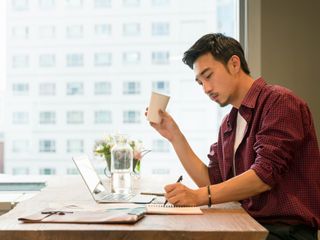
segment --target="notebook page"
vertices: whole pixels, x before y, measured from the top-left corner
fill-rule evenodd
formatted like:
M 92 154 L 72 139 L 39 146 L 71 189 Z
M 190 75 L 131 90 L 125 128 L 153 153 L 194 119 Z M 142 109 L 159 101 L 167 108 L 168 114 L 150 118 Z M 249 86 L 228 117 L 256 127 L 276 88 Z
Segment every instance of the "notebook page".
M 177 206 L 171 205 L 173 204 L 168 204 L 164 206 L 162 205 L 164 204 L 149 204 L 147 205 L 146 206 L 146 210 L 147 214 L 164 214 L 183 215 L 194 215 L 203 214 L 202 209 L 201 211 L 200 207 L 190 207 L 182 206 L 184 207 Z

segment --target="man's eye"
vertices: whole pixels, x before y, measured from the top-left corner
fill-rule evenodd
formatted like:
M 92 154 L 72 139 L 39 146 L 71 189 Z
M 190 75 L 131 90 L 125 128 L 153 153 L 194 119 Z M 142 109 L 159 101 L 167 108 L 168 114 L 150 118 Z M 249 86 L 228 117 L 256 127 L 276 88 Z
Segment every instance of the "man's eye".
M 198 84 L 201 85 L 202 85 L 202 82 L 198 81 Z
M 205 79 L 209 79 L 212 75 L 212 73 L 211 73 L 205 77 L 207 78 Z

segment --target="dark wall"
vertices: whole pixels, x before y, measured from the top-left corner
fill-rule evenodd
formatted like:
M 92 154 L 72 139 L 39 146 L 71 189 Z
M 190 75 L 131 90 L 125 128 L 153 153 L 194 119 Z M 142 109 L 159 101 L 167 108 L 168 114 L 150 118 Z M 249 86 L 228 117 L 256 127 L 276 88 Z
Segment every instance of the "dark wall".
M 261 74 L 268 83 L 282 85 L 292 90 L 309 104 L 313 117 L 317 133 L 319 144 L 320 136 L 320 0 L 308 0 L 304 1 L 298 0 L 261 0 Z

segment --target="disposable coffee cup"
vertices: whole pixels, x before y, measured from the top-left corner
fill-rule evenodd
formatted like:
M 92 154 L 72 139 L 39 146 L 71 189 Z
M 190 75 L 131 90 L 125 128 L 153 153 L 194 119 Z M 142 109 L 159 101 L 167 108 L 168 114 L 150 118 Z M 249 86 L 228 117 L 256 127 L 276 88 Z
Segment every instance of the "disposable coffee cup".
M 159 114 L 159 110 L 165 111 L 170 98 L 170 96 L 169 96 L 155 92 L 152 92 L 148 109 L 147 117 L 148 121 L 155 123 L 159 123 L 161 122 L 161 118 Z

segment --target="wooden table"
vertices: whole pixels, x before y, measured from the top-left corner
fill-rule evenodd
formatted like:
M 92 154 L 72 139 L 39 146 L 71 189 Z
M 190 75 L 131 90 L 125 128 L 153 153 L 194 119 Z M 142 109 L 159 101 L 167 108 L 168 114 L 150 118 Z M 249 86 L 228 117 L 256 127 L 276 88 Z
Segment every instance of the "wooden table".
M 236 203 L 229 203 L 216 205 L 209 209 L 207 207 L 203 207 L 204 215 L 181 216 L 173 215 L 148 215 L 138 222 L 132 225 L 116 224 L 27 224 L 21 223 L 16 219 L 23 215 L 30 214 L 45 208 L 54 203 L 67 204 L 73 203 L 76 204 L 96 205 L 80 176 L 75 176 L 59 177 L 57 176 L 48 182 L 48 186 L 33 198 L 20 203 L 12 210 L 4 215 L 0 216 L 0 239 L 7 240 L 50 240 L 60 240 L 65 239 L 69 240 L 96 239 L 151 239 L 155 240 L 178 239 L 228 239 L 226 240 L 241 239 L 251 240 L 260 239 L 265 239 L 267 235 L 267 231 L 252 218 Z M 140 189 L 146 191 L 154 190 L 154 186 L 162 187 L 162 181 L 149 178 L 147 179 L 140 179 Z

